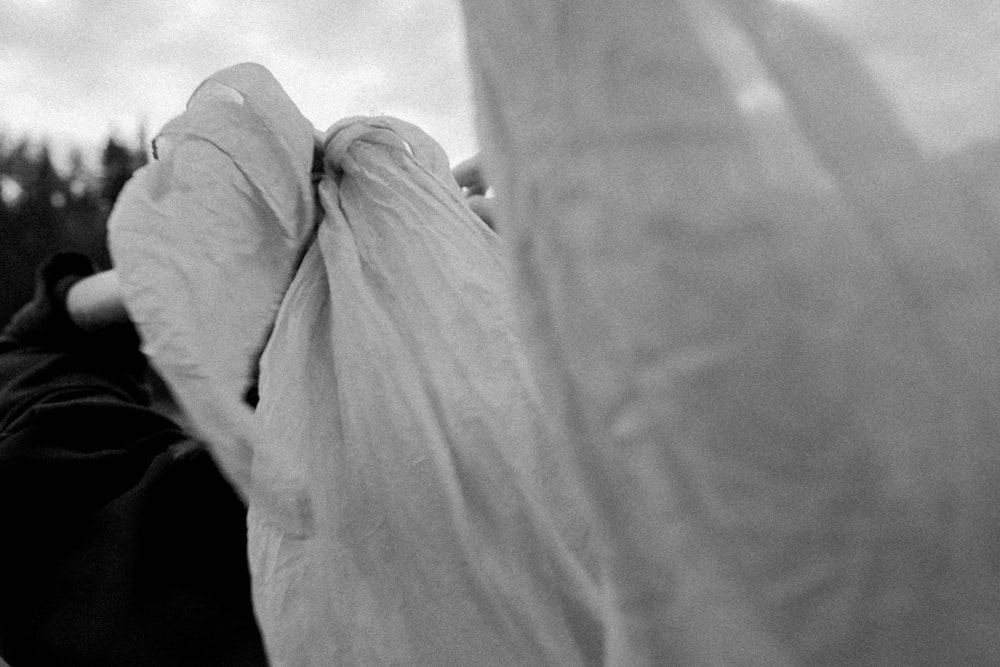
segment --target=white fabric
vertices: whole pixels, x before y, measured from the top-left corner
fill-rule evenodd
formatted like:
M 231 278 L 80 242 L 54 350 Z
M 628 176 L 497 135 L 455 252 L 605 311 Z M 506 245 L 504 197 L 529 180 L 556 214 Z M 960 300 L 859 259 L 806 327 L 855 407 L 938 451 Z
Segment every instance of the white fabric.
M 277 448 L 263 444 L 242 396 L 253 380 L 256 361 L 298 262 L 314 232 L 316 215 L 310 174 L 314 144 L 312 126 L 304 119 L 271 75 L 260 66 L 246 65 L 223 70 L 205 82 L 192 96 L 186 113 L 168 124 L 154 142 L 158 159 L 135 174 L 122 193 L 109 221 L 109 244 L 130 315 L 142 335 L 145 352 L 174 389 L 180 403 L 237 489 L 278 523 L 297 535 L 311 531 L 311 509 L 301 466 Z M 251 485 L 251 464 L 274 475 L 265 485 Z
M 1000 231 L 998 225 L 1000 62 L 995 2 L 872 1 L 464 0 L 482 143 L 501 206 L 501 226 L 515 250 L 521 311 L 546 395 L 570 434 L 578 476 L 595 511 L 601 564 L 610 588 L 609 665 L 994 664 L 1000 654 L 1000 422 Z
M 243 64 L 212 76 L 194 95 L 185 114 L 167 126 L 157 140 L 158 158 L 129 184 L 113 214 L 110 243 L 131 313 L 143 336 L 146 351 L 174 389 L 230 477 L 249 500 L 249 553 L 256 611 L 273 665 L 566 665 L 598 662 L 602 653 L 603 617 L 582 507 L 557 464 L 559 441 L 533 383 L 512 315 L 507 248 L 467 207 L 440 146 L 415 127 L 394 119 L 346 119 L 329 130 L 321 147 L 313 147 L 313 132 L 266 69 Z M 253 418 L 240 402 L 266 340 L 259 362 L 260 402 Z M 322 176 L 311 180 L 314 148 L 322 154 Z

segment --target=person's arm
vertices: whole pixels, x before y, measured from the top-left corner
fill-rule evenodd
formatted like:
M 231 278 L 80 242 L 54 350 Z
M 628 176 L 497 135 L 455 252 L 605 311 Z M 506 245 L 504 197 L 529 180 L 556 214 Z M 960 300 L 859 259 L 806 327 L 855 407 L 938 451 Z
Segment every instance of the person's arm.
M 147 365 L 139 350 L 139 338 L 128 320 L 118 294 L 113 273 L 95 274 L 93 266 L 87 258 L 77 254 L 58 254 L 39 269 L 34 297 L 13 316 L 0 335 L 0 440 L 16 428 L 14 423 L 39 403 L 52 401 L 65 394 L 98 396 L 109 395 L 129 403 L 144 404 L 148 401 L 142 379 Z
M 0 336 L 0 546 L 0 654 L 13 664 L 135 665 L 264 665 L 266 661 L 250 605 L 245 536 L 245 508 L 211 461 L 206 451 L 174 422 L 150 408 L 144 385 L 145 360 L 121 302 L 113 272 L 95 274 L 88 260 L 77 255 L 58 255 L 40 270 L 35 297 L 15 315 Z
M 151 410 L 145 384 L 146 362 L 139 350 L 139 338 L 128 321 L 103 317 L 117 309 L 108 307 L 109 297 L 95 298 L 96 290 L 107 293 L 105 274 L 96 274 L 88 258 L 73 254 L 58 254 L 39 269 L 34 298 L 14 315 L 0 336 L 0 529 L 23 523 L 24 512 L 11 512 L 10 507 L 30 507 L 36 519 L 99 506 L 109 493 L 126 488 L 135 478 L 127 471 L 154 455 L 134 443 L 157 433 L 177 441 L 186 438 L 174 423 Z M 76 324 L 75 315 L 94 325 L 104 318 L 99 330 L 87 331 Z M 75 316 L 67 306 L 70 301 L 74 302 Z

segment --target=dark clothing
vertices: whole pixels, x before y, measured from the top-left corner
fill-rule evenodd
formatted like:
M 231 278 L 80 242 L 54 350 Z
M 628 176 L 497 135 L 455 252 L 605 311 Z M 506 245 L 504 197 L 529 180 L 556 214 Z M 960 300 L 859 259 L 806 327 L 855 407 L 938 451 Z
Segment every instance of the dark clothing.
M 134 330 L 127 326 L 92 335 L 75 328 L 64 308 L 65 293 L 76 280 L 93 272 L 88 260 L 76 255 L 59 255 L 42 269 L 35 299 L 16 315 L 0 337 L 0 654 L 14 667 L 29 665 L 213 665 L 266 665 L 266 661 L 252 611 L 246 552 L 246 510 L 203 448 L 150 406 L 142 381 L 145 365 Z

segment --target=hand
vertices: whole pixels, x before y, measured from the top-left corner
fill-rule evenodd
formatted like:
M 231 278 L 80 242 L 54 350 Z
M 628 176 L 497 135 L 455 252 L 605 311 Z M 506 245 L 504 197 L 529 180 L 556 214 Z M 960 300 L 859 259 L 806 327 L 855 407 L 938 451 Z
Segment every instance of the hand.
M 454 177 L 466 196 L 466 202 L 472 211 L 486 223 L 492 230 L 497 231 L 497 218 L 494 198 L 487 195 L 489 185 L 484 175 L 480 155 L 476 155 L 456 166 L 452 171 Z
M 121 287 L 116 272 L 109 270 L 83 278 L 72 286 L 66 294 L 66 309 L 72 321 L 80 328 L 86 331 L 96 331 L 111 325 L 127 322 L 129 318 L 125 307 Z

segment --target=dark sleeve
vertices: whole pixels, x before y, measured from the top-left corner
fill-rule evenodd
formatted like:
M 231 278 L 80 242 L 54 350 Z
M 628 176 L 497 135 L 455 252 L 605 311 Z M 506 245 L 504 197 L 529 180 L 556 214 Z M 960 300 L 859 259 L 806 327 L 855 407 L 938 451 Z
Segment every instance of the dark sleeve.
M 99 334 L 89 334 L 74 326 L 65 308 L 65 295 L 73 284 L 95 271 L 89 261 L 81 255 L 64 254 L 56 256 L 39 270 L 33 299 L 16 313 L 0 335 L 0 435 L 19 430 L 18 421 L 26 416 L 32 408 L 48 402 L 58 401 L 61 395 L 114 397 L 129 403 L 143 403 L 149 401 L 141 384 L 146 363 L 139 351 L 138 338 L 132 325 L 119 325 Z
M 74 283 L 94 271 L 87 259 L 78 255 L 58 255 L 40 270 L 34 299 L 14 316 L 0 336 L 0 654 L 12 665 L 264 665 L 263 650 L 251 610 L 246 560 L 245 509 L 202 448 L 172 421 L 150 408 L 143 380 L 145 365 L 133 327 L 122 325 L 94 335 L 76 328 L 65 310 L 65 294 Z

